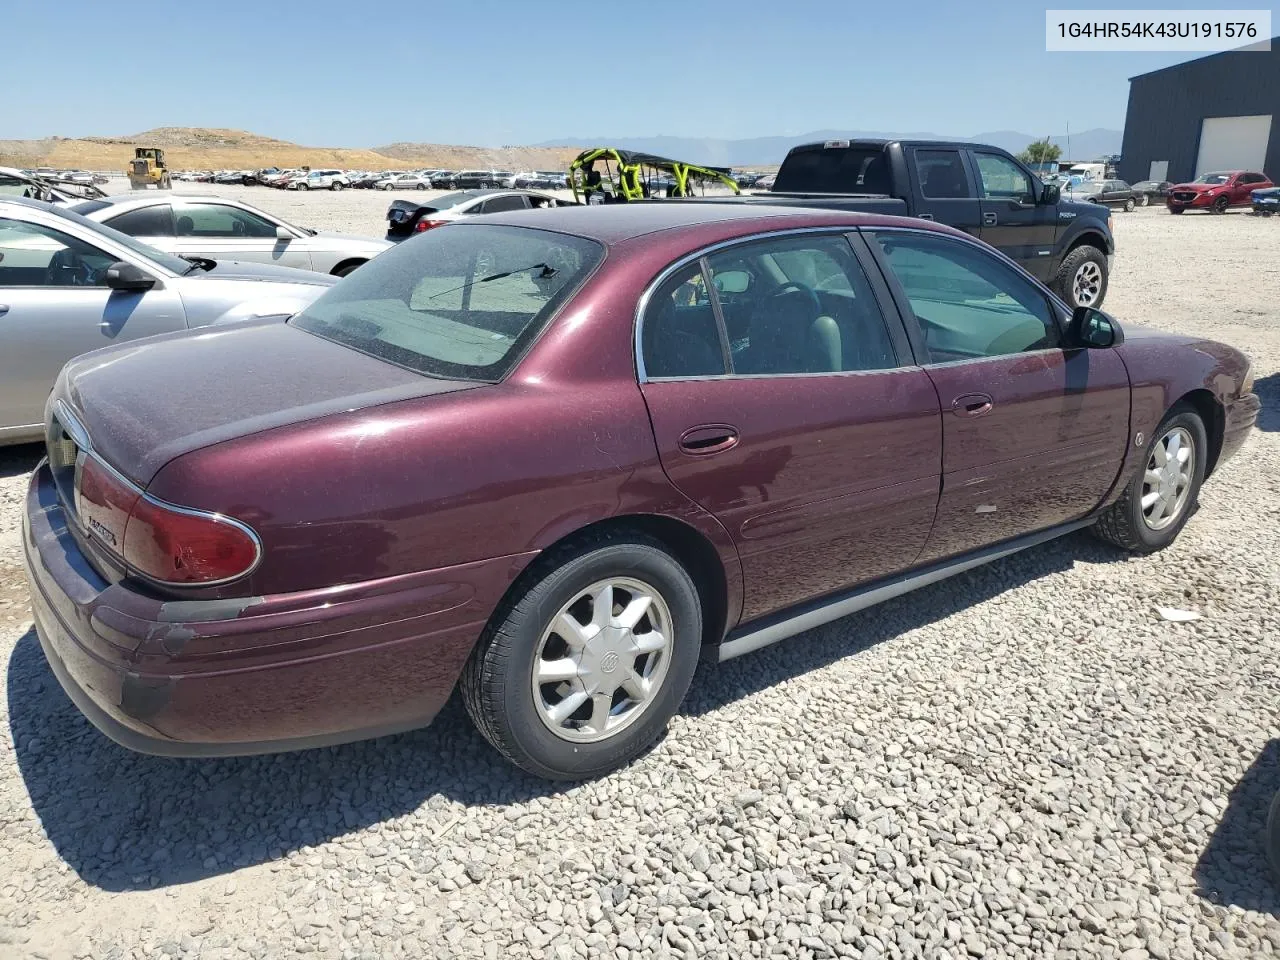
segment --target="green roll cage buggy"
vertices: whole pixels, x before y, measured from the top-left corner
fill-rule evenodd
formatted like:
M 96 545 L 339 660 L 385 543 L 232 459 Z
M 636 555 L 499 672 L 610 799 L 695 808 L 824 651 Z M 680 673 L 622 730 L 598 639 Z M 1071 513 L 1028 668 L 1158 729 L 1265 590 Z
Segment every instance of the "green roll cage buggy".
M 728 168 L 702 166 L 635 151 L 604 147 L 585 150 L 571 162 L 568 173 L 569 185 L 578 202 L 591 203 L 593 195 L 599 193 L 605 202 L 620 202 L 647 199 L 655 194 L 651 185 L 658 173 L 670 175 L 675 182 L 666 195 L 674 197 L 691 197 L 696 185 L 718 184 L 727 187 L 736 195 L 740 189 Z M 595 169 L 596 161 L 603 161 L 604 174 Z

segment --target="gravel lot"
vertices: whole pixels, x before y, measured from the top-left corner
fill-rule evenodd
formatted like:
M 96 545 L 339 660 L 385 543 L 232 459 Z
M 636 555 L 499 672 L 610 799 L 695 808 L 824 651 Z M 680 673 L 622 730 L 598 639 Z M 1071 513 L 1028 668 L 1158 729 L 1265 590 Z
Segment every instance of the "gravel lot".
M 548 957 L 1025 957 L 1200 958 L 1280 955 L 1280 901 L 1258 846 L 1268 802 L 1280 783 L 1280 683 L 1276 678 L 1280 576 L 1280 221 L 1241 215 L 1173 217 L 1150 208 L 1114 218 L 1120 250 L 1107 307 L 1127 321 L 1217 337 L 1249 351 L 1266 404 L 1261 431 L 1205 487 L 1201 509 L 1174 547 L 1154 558 L 1128 559 L 1081 533 L 1008 559 L 701 674 L 665 740 L 632 767 L 599 782 L 556 789 L 512 771 L 474 733 L 455 704 L 425 731 L 356 745 L 269 758 L 188 762 L 134 756 L 103 739 L 70 705 L 45 665 L 32 629 L 16 555 L 21 490 L 38 450 L 0 450 L 0 680 L 6 735 L 0 738 L 0 957 Z M 224 189 L 308 225 L 380 236 L 386 193 L 295 195 L 259 188 Z M 1197 610 L 1203 619 L 1180 625 L 1159 620 L 1156 605 Z

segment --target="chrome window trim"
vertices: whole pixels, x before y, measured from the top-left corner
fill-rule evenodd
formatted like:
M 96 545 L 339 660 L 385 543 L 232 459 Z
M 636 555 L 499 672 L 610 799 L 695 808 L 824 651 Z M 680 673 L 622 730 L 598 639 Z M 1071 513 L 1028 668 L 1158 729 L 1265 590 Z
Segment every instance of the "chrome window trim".
M 120 483 L 137 494 L 139 498 L 165 510 L 232 526 L 248 536 L 254 546 L 254 560 L 246 570 L 231 577 L 195 583 L 174 582 L 152 577 L 136 569 L 123 554 L 123 543 L 120 551 L 113 551 L 129 574 L 149 583 L 177 589 L 196 589 L 224 585 L 241 579 L 253 573 L 261 563 L 264 553 L 262 541 L 256 531 L 242 521 L 217 512 L 200 510 L 175 504 L 151 495 L 104 460 L 94 449 L 83 425 L 62 399 L 54 402 L 54 411 L 58 421 L 80 449 L 81 455 L 92 459 Z M 84 532 L 91 539 L 97 539 L 91 531 Z
M 647 284 L 638 301 L 633 320 L 633 350 L 636 366 L 637 383 L 642 384 L 651 382 L 646 373 L 642 348 L 642 332 L 644 315 L 655 292 L 664 282 L 681 269 L 703 258 L 733 247 L 754 243 L 758 241 L 796 236 L 823 234 L 843 238 L 860 228 L 855 223 L 812 227 L 798 227 L 751 234 L 717 242 L 682 256 L 665 268 Z M 671 377 L 653 378 L 653 382 L 700 380 L 739 379 L 742 375 L 727 372 L 719 375 L 691 377 Z M 830 376 L 848 372 L 884 372 L 878 371 L 840 371 L 811 374 L 762 374 L 756 376 Z M 863 265 L 850 250 L 860 270 Z M 902 365 L 883 370 L 901 370 Z

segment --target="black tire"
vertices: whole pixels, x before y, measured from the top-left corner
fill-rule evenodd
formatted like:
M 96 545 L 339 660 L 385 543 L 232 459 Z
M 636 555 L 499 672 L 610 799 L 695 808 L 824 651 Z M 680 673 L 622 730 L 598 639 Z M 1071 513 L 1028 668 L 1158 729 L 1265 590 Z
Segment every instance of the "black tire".
M 1109 281 L 1107 258 L 1103 252 L 1097 248 L 1086 244 L 1071 250 L 1063 260 L 1052 282 L 1052 286 L 1071 308 L 1083 305 L 1099 308 L 1105 298 Z M 1097 265 L 1101 275 L 1101 281 L 1097 292 L 1093 299 L 1086 304 L 1078 304 L 1074 290 L 1074 280 L 1079 270 L 1088 261 Z
M 1214 200 L 1211 209 L 1214 214 L 1222 215 L 1226 213 L 1230 205 L 1229 197 L 1223 195 Z
M 335 192 L 343 190 L 343 185 L 341 181 L 336 180 L 331 183 L 330 189 Z
M 1184 213 L 1185 208 L 1169 208 L 1170 214 L 1176 215 L 1180 215 Z
M 309 189 L 308 185 L 304 182 L 299 182 L 296 187 L 297 191 L 304 192 L 308 191 Z
M 420 183 L 416 185 L 416 189 L 420 191 L 424 191 L 428 189 L 425 184 Z
M 606 532 L 539 559 L 539 577 L 516 596 L 504 601 L 488 624 L 462 674 L 460 685 L 466 710 L 483 736 L 508 760 L 536 776 L 554 780 L 580 780 L 602 775 L 630 762 L 655 742 L 684 698 L 698 663 L 702 633 L 702 616 L 697 588 L 687 572 L 659 542 L 639 532 Z M 532 677 L 542 633 L 562 607 L 590 585 L 610 577 L 626 577 L 642 581 L 658 593 L 670 611 L 673 637 L 669 665 L 653 698 L 631 724 L 603 740 L 581 743 L 561 738 L 543 721 L 534 697 Z
M 333 275 L 337 277 L 345 277 L 363 265 L 366 261 L 358 261 L 360 262 L 348 263 L 343 265 L 333 271 Z
M 1169 411 L 1144 446 L 1138 466 L 1120 498 L 1102 513 L 1092 529 L 1096 536 L 1121 548 L 1139 554 L 1149 554 L 1165 548 L 1175 540 L 1196 508 L 1209 451 L 1207 433 L 1202 419 L 1189 405 L 1179 404 Z M 1144 474 L 1154 446 L 1175 427 L 1184 427 L 1192 437 L 1194 452 L 1193 474 L 1189 493 L 1179 515 L 1173 523 L 1159 530 L 1152 529 L 1144 518 L 1141 503 Z
M 1150 199 L 1149 195 L 1143 194 L 1140 198 L 1138 202 L 1140 206 L 1145 207 L 1150 204 Z
M 1280 883 L 1280 792 L 1277 792 L 1271 805 L 1264 837 L 1266 852 L 1275 882 Z
M 1136 205 L 1135 200 L 1131 198 L 1125 201 L 1123 208 L 1125 212 L 1133 212 Z

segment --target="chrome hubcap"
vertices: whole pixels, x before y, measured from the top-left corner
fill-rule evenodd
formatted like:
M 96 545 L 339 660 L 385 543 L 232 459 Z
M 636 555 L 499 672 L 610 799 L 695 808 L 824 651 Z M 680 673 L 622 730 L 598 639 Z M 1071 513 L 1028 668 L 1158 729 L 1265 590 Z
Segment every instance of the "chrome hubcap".
M 1094 261 L 1086 261 L 1077 270 L 1073 284 L 1073 293 L 1076 304 L 1080 306 L 1089 306 L 1097 299 L 1101 290 L 1102 274 L 1100 267 Z
M 563 606 L 541 637 L 533 665 L 532 680 L 533 697 L 541 720 L 557 737 L 574 742 L 594 742 L 613 736 L 638 720 L 661 689 L 670 661 L 673 633 L 670 612 L 657 589 L 632 578 L 613 578 L 592 584 Z
M 1195 466 L 1195 451 L 1191 434 L 1184 428 L 1176 427 L 1157 441 L 1148 460 L 1144 474 L 1141 502 L 1143 518 L 1148 527 L 1153 530 L 1164 529 L 1177 520 L 1184 510 L 1189 497 Z

